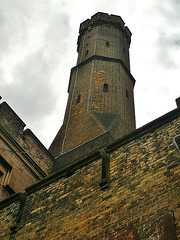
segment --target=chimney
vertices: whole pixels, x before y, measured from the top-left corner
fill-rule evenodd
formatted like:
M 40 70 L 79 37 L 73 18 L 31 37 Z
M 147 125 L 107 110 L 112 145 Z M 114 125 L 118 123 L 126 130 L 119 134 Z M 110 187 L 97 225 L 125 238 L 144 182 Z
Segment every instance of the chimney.
M 180 97 L 176 99 L 176 102 L 177 108 L 180 108 Z

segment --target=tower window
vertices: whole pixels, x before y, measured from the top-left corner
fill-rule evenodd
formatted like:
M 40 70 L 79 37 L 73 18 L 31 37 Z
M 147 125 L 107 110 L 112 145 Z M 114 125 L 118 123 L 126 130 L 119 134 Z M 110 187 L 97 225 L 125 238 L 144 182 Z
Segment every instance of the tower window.
M 123 46 L 123 53 L 125 53 L 125 48 Z
M 88 54 L 88 50 L 86 50 L 85 55 L 86 57 Z
M 105 83 L 103 85 L 103 92 L 108 92 L 108 85 L 109 84 Z
M 77 104 L 80 103 L 81 95 L 78 95 L 77 100 L 76 104 L 77 102 Z
M 126 96 L 129 100 L 129 93 L 127 89 L 126 92 Z
M 109 41 L 106 41 L 106 47 L 109 47 L 110 45 Z

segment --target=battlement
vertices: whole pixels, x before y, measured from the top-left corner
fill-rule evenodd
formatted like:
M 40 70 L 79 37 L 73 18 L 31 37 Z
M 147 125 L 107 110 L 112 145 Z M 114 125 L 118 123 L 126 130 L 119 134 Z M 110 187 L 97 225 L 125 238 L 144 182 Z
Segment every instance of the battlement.
M 23 132 L 26 125 L 13 110 L 6 102 L 4 102 L 0 104 L 0 125 L 2 125 L 15 139 L 19 139 L 22 135 Z
M 26 165 L 30 166 L 30 165 L 34 166 L 32 167 L 41 173 L 35 174 L 41 177 L 39 178 L 46 176 L 51 170 L 53 162 L 53 158 L 51 154 L 47 150 L 46 148 L 33 133 L 30 129 L 25 129 L 26 124 L 22 120 L 6 102 L 0 103 L 0 140 L 5 142 L 7 144 L 1 143 L 1 148 L 3 145 L 3 148 L 6 153 L 3 159 L 13 159 L 11 151 L 19 154 L 19 153 L 24 155 L 22 156 L 27 158 Z M 11 153 L 11 158 L 7 154 Z M 8 150 L 10 146 L 11 150 Z M 1 151 L 1 155 L 3 155 Z
M 80 28 L 79 31 L 80 35 L 83 35 L 87 30 L 91 30 L 92 26 L 95 26 L 103 24 L 107 24 L 112 25 L 118 28 L 123 32 L 129 43 L 130 45 L 131 40 L 131 36 L 132 34 L 128 27 L 124 25 L 126 24 L 125 23 L 120 16 L 114 15 L 112 14 L 110 15 L 106 13 L 98 12 L 89 19 L 86 20 L 80 24 Z

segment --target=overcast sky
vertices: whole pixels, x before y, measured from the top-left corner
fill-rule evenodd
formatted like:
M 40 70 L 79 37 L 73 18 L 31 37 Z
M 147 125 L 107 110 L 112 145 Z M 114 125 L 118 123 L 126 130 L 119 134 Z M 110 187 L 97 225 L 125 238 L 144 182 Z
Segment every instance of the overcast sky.
M 136 118 L 137 128 L 176 108 L 175 99 L 180 97 L 180 0 L 95 0 L 21 0 L 0 0 L 0 96 L 4 97 L 1 101 L 6 101 L 47 148 L 54 138 L 62 123 L 68 95 L 67 90 L 69 79 L 70 69 L 75 66 L 77 57 L 76 46 L 79 28 L 80 23 L 100 11 L 112 14 L 120 15 L 132 33 L 132 40 L 130 50 L 131 73 L 136 80 L 135 90 L 135 102 Z

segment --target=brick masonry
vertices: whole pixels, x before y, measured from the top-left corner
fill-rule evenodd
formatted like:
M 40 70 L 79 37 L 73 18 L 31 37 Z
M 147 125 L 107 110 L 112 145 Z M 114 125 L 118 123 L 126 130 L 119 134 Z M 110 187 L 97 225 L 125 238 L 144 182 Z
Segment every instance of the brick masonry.
M 176 146 L 173 140 L 174 137 L 180 134 L 180 117 L 163 125 L 154 131 L 152 127 L 149 132 L 113 150 L 110 154 L 110 183 L 109 188 L 105 190 L 101 190 L 99 185 L 101 178 L 102 159 L 98 159 L 78 170 L 69 177 L 63 177 L 28 195 L 18 232 L 10 237 L 13 239 L 99 239 L 127 239 L 142 240 L 146 239 L 163 240 L 175 240 L 180 238 L 180 209 L 179 164 L 180 151 Z M 0 239 L 9 239 L 10 233 L 10 228 L 13 224 L 18 210 L 18 203 L 12 203 L 0 211 L 1 223 Z
M 4 199 L 14 192 L 24 191 L 27 186 L 31 185 L 37 181 L 41 179 L 50 173 L 52 169 L 53 162 L 54 160 L 52 156 L 43 145 L 32 132 L 30 129 L 24 130 L 25 124 L 7 103 L 4 102 L 0 104 L 0 171 L 0 200 Z M 10 166 L 10 172 L 6 165 Z M 4 180 L 6 175 L 6 182 Z
M 63 125 L 59 132 L 52 143 L 49 149 L 53 156 L 57 157 L 79 146 L 108 131 L 112 138 L 116 139 L 136 129 L 135 128 L 134 94 L 133 92 L 135 81 L 130 72 L 129 50 L 131 37 L 131 34 L 120 17 L 97 12 L 91 19 L 81 23 L 78 40 L 78 54 L 77 65 L 71 71 L 69 87 L 69 96 L 65 115 Z M 107 91 L 102 90 L 105 84 L 108 88 Z

